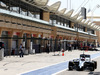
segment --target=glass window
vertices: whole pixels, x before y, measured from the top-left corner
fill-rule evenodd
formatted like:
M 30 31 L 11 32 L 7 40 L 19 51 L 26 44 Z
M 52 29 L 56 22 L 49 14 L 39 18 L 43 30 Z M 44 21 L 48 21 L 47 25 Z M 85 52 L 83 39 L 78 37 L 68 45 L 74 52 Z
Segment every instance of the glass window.
M 50 18 L 49 23 L 52 24 L 52 20 Z
M 27 16 L 27 11 L 25 9 L 21 9 L 21 14 Z
M 38 14 L 36 14 L 36 18 L 39 19 L 40 19 L 40 15 Z
M 54 24 L 56 24 L 56 20 L 53 20 Z
M 62 27 L 63 25 L 63 23 L 61 22 Z
M 58 25 L 60 25 L 60 22 L 58 22 Z
M 65 22 L 64 25 L 65 26 L 67 26 Z
M 18 13 L 19 13 L 19 7 L 10 7 L 10 11 L 12 11 Z
M 29 17 L 33 17 L 33 15 L 30 11 L 29 13 Z

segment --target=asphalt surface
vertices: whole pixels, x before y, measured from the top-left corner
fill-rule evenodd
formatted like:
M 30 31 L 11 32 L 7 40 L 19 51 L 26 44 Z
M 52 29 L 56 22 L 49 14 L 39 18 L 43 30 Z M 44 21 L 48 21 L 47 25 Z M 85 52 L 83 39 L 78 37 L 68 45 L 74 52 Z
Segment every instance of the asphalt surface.
M 55 52 L 55 54 L 54 56 L 54 52 L 50 52 L 48 55 L 48 53 L 32 54 L 28 55 L 24 55 L 24 56 L 25 57 L 21 58 L 18 56 L 9 56 L 4 58 L 4 60 L 0 61 L 0 75 L 51 75 L 63 70 L 67 68 L 66 62 L 75 58 L 79 58 L 80 53 L 81 55 L 83 52 L 83 51 L 78 50 L 74 50 L 71 52 L 66 51 L 65 50 L 64 55 L 63 57 L 61 52 L 59 56 L 58 53 L 59 55 L 59 52 Z M 100 51 L 85 51 L 84 53 L 87 54 L 89 54 L 93 55 L 93 58 L 96 57 L 100 56 Z M 35 74 L 32 73 L 34 72 Z M 63 75 L 62 73 L 61 75 Z M 67 75 L 66 73 L 65 75 Z M 30 74 L 27 74 L 28 73 Z
M 94 69 L 96 70 L 92 72 L 88 70 L 80 71 L 75 71 L 77 70 L 70 71 L 67 69 L 55 75 L 100 75 L 100 73 L 99 74 L 96 72 L 100 72 L 100 61 L 100 57 L 97 58 L 92 60 L 98 61 L 97 62 L 97 69 Z

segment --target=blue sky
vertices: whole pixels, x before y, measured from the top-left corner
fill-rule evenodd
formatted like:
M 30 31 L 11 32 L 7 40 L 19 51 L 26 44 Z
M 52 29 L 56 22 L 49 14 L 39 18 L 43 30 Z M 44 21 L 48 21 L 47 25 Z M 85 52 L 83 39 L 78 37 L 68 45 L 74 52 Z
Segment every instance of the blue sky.
M 87 11 L 90 9 L 90 10 L 93 10 L 96 7 L 96 5 L 98 5 L 99 4 L 100 5 L 100 0 L 49 0 L 49 2 L 48 5 L 50 5 L 58 1 L 61 1 L 61 6 L 60 7 L 61 10 L 62 8 L 67 8 L 68 11 L 70 9 L 70 1 L 71 1 L 71 9 L 74 9 L 75 12 L 79 8 L 79 10 L 77 12 L 81 9 L 79 8 L 81 4 L 83 4 L 82 6 L 86 7 L 87 8 Z M 93 14 L 100 15 L 100 7 L 99 8 L 97 8 L 94 10 Z M 68 1 L 68 5 L 67 5 L 67 1 Z M 85 4 L 86 4 L 86 5 Z M 85 6 L 84 6 L 85 5 Z

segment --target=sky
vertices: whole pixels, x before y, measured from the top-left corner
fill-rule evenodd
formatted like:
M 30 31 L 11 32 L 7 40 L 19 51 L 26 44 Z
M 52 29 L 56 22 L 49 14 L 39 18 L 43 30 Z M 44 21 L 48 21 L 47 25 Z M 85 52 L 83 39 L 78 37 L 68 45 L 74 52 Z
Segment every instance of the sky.
M 74 12 L 78 13 L 76 12 L 80 11 L 81 7 L 83 7 L 83 6 L 88 10 L 86 11 L 90 11 L 89 10 L 93 12 L 93 15 L 100 15 L 100 7 L 98 8 L 95 6 L 100 5 L 100 0 L 49 0 L 48 5 L 50 5 L 58 1 L 61 1 L 61 5 L 59 9 L 59 10 L 65 8 L 67 8 L 67 10 L 74 9 Z M 87 12 L 88 13 L 89 15 L 89 12 Z M 70 4 L 71 2 L 71 6 Z M 85 5 L 85 4 L 86 4 L 87 5 Z

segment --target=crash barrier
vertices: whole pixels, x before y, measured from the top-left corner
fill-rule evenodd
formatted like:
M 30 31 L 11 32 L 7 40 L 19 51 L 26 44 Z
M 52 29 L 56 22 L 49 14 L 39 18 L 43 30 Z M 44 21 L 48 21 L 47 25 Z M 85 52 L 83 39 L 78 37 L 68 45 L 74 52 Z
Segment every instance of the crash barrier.
M 0 50 L 0 61 L 4 59 L 4 48 L 3 48 L 1 49 Z

